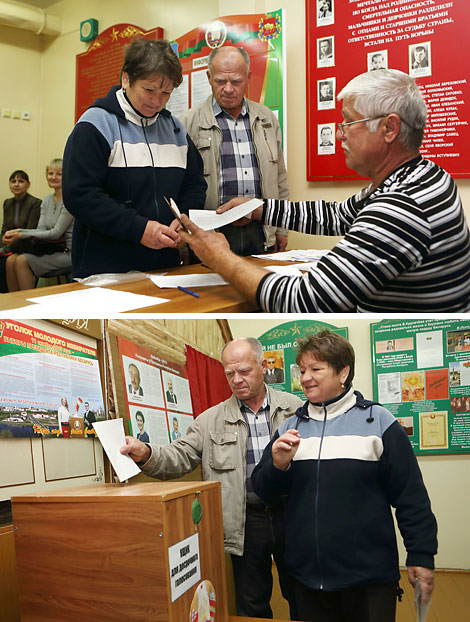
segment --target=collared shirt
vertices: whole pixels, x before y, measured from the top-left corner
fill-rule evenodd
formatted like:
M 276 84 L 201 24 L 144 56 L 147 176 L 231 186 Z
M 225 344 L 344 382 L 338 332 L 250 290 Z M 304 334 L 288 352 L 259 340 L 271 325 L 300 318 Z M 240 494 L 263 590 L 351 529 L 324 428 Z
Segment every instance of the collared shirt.
M 246 477 L 247 503 L 261 503 L 260 498 L 254 493 L 251 481 L 251 476 L 255 467 L 261 459 L 264 450 L 271 440 L 270 435 L 270 406 L 268 389 L 266 389 L 265 397 L 262 405 L 256 413 L 243 401 L 238 400 L 241 412 L 248 425 L 249 431 L 247 443 L 246 466 Z
M 259 170 L 250 126 L 248 109 L 245 99 L 243 99 L 241 112 L 236 120 L 221 108 L 213 97 L 213 109 L 217 123 L 222 131 L 222 140 L 220 156 L 220 176 L 219 187 L 220 203 L 222 204 L 234 197 L 241 196 L 252 198 L 261 196 L 261 190 Z

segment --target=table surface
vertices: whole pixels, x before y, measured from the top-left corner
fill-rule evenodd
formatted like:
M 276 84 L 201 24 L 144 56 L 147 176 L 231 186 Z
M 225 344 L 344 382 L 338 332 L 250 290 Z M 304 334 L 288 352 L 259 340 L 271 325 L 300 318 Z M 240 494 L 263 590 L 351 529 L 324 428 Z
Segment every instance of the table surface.
M 230 285 L 190 288 L 200 294 L 198 298 L 174 288 L 160 289 L 149 279 L 142 279 L 138 281 L 109 286 L 108 288 L 140 294 L 151 295 L 162 298 L 168 298 L 169 302 L 145 307 L 128 311 L 132 313 L 244 313 L 260 310 L 255 306 L 248 302 Z M 63 293 L 85 288 L 80 283 L 73 283 L 44 287 L 5 294 L 0 294 L 0 310 L 14 309 L 34 303 L 27 302 L 27 298 Z M 194 264 L 168 269 L 165 274 L 177 275 L 182 274 L 206 274 L 214 272 L 201 264 Z M 275 263 L 284 264 L 290 262 L 279 262 L 251 257 L 246 257 L 248 261 L 260 266 L 271 265 Z M 99 309 L 94 309 L 93 317 L 100 317 Z M 160 272 L 156 271 L 151 274 L 157 274 Z

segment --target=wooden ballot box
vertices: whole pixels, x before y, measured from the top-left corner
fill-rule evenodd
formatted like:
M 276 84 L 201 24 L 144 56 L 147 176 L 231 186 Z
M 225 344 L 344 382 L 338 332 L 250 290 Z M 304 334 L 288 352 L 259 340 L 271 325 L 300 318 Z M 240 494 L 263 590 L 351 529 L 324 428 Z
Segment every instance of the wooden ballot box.
M 152 482 L 132 484 L 103 484 L 15 497 L 12 501 L 22 622 L 217 622 L 228 622 L 226 583 L 220 488 L 220 482 Z

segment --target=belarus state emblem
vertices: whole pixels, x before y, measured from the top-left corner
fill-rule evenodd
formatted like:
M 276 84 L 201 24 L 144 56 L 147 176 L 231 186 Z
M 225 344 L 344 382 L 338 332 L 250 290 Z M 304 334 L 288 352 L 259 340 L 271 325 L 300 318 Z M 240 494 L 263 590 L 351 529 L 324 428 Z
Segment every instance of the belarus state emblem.
M 258 36 L 260 40 L 264 41 L 268 41 L 276 38 L 280 35 L 281 31 L 281 26 L 280 15 L 268 17 L 263 17 L 260 19 Z
M 206 32 L 206 42 L 209 47 L 213 49 L 216 48 L 221 47 L 224 43 L 226 39 L 226 26 L 223 22 L 219 21 L 215 21 L 210 23 L 208 28 Z

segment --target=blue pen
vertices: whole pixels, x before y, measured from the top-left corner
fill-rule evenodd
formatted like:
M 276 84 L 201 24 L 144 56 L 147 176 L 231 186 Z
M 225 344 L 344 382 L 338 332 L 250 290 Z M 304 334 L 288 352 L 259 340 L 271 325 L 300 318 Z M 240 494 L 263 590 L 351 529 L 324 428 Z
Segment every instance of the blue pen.
M 193 291 L 184 287 L 180 286 L 178 286 L 178 289 L 186 293 L 198 298 L 200 297 L 199 293 Z

